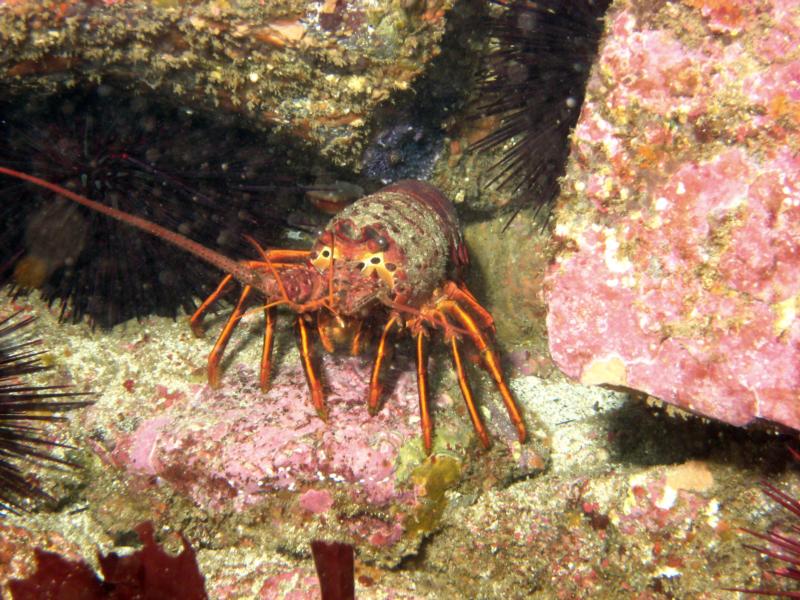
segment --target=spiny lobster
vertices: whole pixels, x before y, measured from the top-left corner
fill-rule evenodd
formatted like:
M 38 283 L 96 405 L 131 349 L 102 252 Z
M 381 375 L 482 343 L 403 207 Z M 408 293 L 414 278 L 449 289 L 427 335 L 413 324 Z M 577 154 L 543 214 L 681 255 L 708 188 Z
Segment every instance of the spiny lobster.
M 166 228 L 102 204 L 40 178 L 1 166 L 0 173 L 38 185 L 88 208 L 154 235 L 212 264 L 227 273 L 213 293 L 200 306 L 189 320 L 194 333 L 202 334 L 202 316 L 235 279 L 244 287 L 208 358 L 208 381 L 213 388 L 220 384 L 220 361 L 233 331 L 245 313 L 248 300 L 255 291 L 264 296 L 265 327 L 260 372 L 261 389 L 268 389 L 277 307 L 283 305 L 295 313 L 300 351 L 313 405 L 321 419 L 327 418 L 323 387 L 314 365 L 312 339 L 309 325 L 315 318 L 319 339 L 327 352 L 347 341 L 353 354 L 358 354 L 363 346 L 364 321 L 379 318 L 384 320 L 370 382 L 367 403 L 370 414 L 378 412 L 382 390 L 381 375 L 393 330 L 406 329 L 415 339 L 419 402 L 424 447 L 431 452 L 433 427 L 430 415 L 426 340 L 432 330 L 442 330 L 445 343 L 449 345 L 459 385 L 477 436 L 486 449 L 491 445 L 466 376 L 459 343 L 463 337 L 469 338 L 480 353 L 481 362 L 493 379 L 522 443 L 526 440 L 526 429 L 519 409 L 502 374 L 498 358 L 488 339 L 494 329 L 493 319 L 464 285 L 460 277 L 469 260 L 452 203 L 438 189 L 422 181 L 403 180 L 358 200 L 335 215 L 310 250 L 264 249 L 250 239 L 261 260 L 235 261 Z

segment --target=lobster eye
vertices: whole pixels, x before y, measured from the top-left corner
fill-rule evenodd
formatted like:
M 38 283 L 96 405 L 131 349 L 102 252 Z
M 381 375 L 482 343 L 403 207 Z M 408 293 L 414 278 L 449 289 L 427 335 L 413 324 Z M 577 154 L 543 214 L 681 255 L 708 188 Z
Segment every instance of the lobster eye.
M 365 237 L 373 242 L 377 249 L 377 250 L 384 251 L 388 249 L 389 245 L 389 240 L 385 237 L 373 227 L 367 227 L 364 231 Z
M 351 221 L 349 219 L 347 220 L 341 221 L 336 224 L 336 233 L 349 240 L 355 240 L 357 235 L 354 227 Z

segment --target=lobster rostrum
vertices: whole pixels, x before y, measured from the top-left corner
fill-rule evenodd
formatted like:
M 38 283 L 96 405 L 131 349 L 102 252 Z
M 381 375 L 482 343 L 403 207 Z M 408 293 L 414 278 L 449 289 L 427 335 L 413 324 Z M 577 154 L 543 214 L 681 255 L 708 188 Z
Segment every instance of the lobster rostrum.
M 463 284 L 461 275 L 469 261 L 452 203 L 439 191 L 425 182 L 404 180 L 358 200 L 334 216 L 310 250 L 263 249 L 251 238 L 260 260 L 235 261 L 174 232 L 146 220 L 96 202 L 43 179 L 1 166 L 0 173 L 38 185 L 91 209 L 152 234 L 203 259 L 227 273 L 218 286 L 189 319 L 194 332 L 201 335 L 203 316 L 236 279 L 243 289 L 208 358 L 208 379 L 212 388 L 220 384 L 220 360 L 236 326 L 248 310 L 248 303 L 255 292 L 264 297 L 265 326 L 260 372 L 261 389 L 268 389 L 277 309 L 281 304 L 295 313 L 299 347 L 313 405 L 321 418 L 328 418 L 323 387 L 315 367 L 312 338 L 314 329 L 327 352 L 347 343 L 352 354 L 359 354 L 364 346 L 366 323 L 382 323 L 366 402 L 371 415 L 379 410 L 382 390 L 381 373 L 389 352 L 394 331 L 406 330 L 415 341 L 420 414 L 424 446 L 430 453 L 433 427 L 430 415 L 426 341 L 432 332 L 439 330 L 451 353 L 456 374 L 474 428 L 484 448 L 489 446 L 489 437 L 476 406 L 464 367 L 460 346 L 463 339 L 469 340 L 479 352 L 481 363 L 493 379 L 522 443 L 527 437 L 522 416 L 501 371 L 498 357 L 489 340 L 494 330 L 493 319 Z

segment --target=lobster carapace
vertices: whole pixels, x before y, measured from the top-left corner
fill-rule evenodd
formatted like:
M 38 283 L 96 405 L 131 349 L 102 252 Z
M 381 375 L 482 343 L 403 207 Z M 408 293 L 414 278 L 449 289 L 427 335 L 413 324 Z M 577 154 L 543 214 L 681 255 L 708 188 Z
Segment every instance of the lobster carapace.
M 404 180 L 359 199 L 336 215 L 322 232 L 310 250 L 263 249 L 251 240 L 260 256 L 258 260 L 235 261 L 170 230 L 96 202 L 50 182 L 1 166 L 0 173 L 36 184 L 91 209 L 148 232 L 211 263 L 227 273 L 214 292 L 201 304 L 190 320 L 193 331 L 200 335 L 204 313 L 236 279 L 242 286 L 242 292 L 208 358 L 208 381 L 213 387 L 220 383 L 220 362 L 229 339 L 255 292 L 264 297 L 265 329 L 259 381 L 264 390 L 269 386 L 272 345 L 278 306 L 285 306 L 295 313 L 300 351 L 313 405 L 322 419 L 328 418 L 323 389 L 313 358 L 313 329 L 328 352 L 345 340 L 354 355 L 362 351 L 364 323 L 379 323 L 380 335 L 367 398 L 368 409 L 373 415 L 379 408 L 382 389 L 381 374 L 393 332 L 405 329 L 415 340 L 420 412 L 425 450 L 431 451 L 433 428 L 429 410 L 426 340 L 437 329 L 450 349 L 456 374 L 475 430 L 483 446 L 489 447 L 488 434 L 477 410 L 464 368 L 460 347 L 462 339 L 468 339 L 480 353 L 480 361 L 494 381 L 522 443 L 527 437 L 522 416 L 501 371 L 497 355 L 489 341 L 494 329 L 492 317 L 475 299 L 462 282 L 461 275 L 469 260 L 452 203 L 438 190 L 425 182 Z

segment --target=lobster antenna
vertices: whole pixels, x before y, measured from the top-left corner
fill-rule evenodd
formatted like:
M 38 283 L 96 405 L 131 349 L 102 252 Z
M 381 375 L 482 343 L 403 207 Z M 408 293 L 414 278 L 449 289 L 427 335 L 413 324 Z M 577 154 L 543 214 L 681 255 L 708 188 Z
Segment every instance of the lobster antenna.
M 257 251 L 262 257 L 271 273 L 276 281 L 282 296 L 281 303 L 286 303 L 290 305 L 294 304 L 289 298 L 282 280 L 265 250 L 261 247 L 255 239 L 248 235 L 244 235 L 244 237 Z M 267 306 L 263 308 L 270 308 Z
M 56 184 L 26 173 L 0 166 L 0 173 L 21 180 L 28 182 L 55 193 L 76 203 L 159 238 L 179 248 L 232 275 L 243 284 L 255 285 L 255 275 L 237 262 L 186 237 L 142 218 L 113 208 L 92 200 Z

